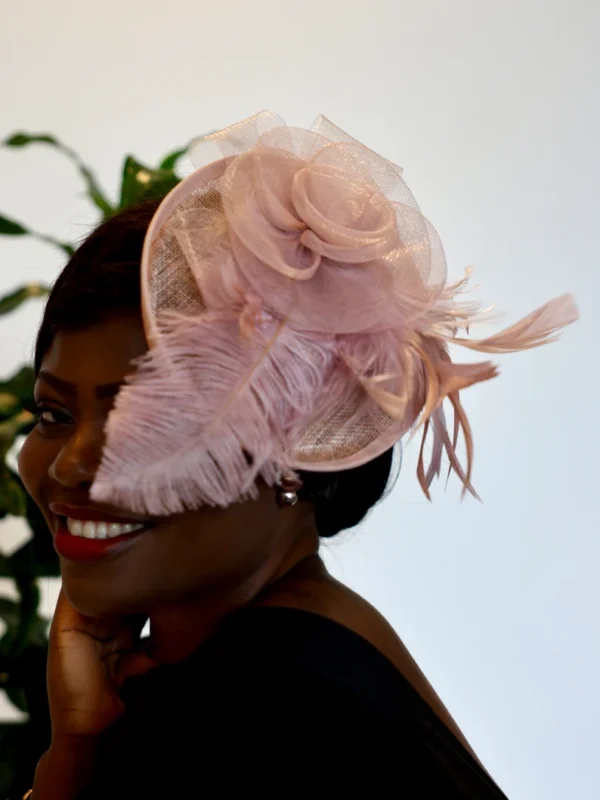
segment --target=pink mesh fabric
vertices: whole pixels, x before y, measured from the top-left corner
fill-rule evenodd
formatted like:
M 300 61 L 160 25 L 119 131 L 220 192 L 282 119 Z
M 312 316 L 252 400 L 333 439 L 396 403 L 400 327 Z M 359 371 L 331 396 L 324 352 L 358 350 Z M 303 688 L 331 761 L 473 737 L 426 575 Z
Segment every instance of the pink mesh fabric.
M 477 307 L 460 300 L 465 281 L 446 287 L 446 263 L 439 237 L 420 211 L 398 168 L 320 117 L 310 130 L 289 128 L 276 115 L 266 112 L 197 141 L 189 153 L 198 169 L 164 200 L 147 234 L 142 265 L 143 314 L 150 348 L 121 392 L 108 422 L 106 450 L 93 489 L 94 498 L 115 502 L 139 512 L 163 515 L 206 504 L 225 506 L 254 494 L 258 477 L 272 485 L 291 469 L 330 471 L 355 467 L 376 457 L 420 425 L 424 434 L 417 476 L 426 494 L 445 456 L 471 493 L 472 435 L 458 392 L 497 373 L 492 363 L 454 364 L 447 353 L 449 342 L 487 353 L 503 353 L 541 345 L 578 316 L 570 295 L 554 300 L 503 332 L 483 340 L 466 339 L 457 333 L 481 318 Z M 461 465 L 456 450 L 460 431 L 466 440 L 467 459 Z M 447 400 L 455 416 L 451 436 L 448 432 L 443 401 Z M 431 433 L 431 458 L 425 466 L 425 438 Z

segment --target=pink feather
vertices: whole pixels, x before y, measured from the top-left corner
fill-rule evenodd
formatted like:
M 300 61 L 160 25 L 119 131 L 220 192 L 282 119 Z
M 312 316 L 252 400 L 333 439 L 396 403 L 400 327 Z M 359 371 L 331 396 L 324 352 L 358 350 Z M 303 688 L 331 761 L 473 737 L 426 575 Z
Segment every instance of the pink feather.
M 285 323 L 269 318 L 250 340 L 240 336 L 238 314 L 211 312 L 195 318 L 174 315 L 164 321 L 161 342 L 137 363 L 138 368 L 120 394 L 107 426 L 107 444 L 91 495 L 99 501 L 110 501 L 141 513 L 168 515 L 205 504 L 225 506 L 242 498 L 255 496 L 258 476 L 271 486 L 279 479 L 288 449 L 288 436 L 296 418 L 310 414 L 335 356 L 331 342 L 290 330 Z

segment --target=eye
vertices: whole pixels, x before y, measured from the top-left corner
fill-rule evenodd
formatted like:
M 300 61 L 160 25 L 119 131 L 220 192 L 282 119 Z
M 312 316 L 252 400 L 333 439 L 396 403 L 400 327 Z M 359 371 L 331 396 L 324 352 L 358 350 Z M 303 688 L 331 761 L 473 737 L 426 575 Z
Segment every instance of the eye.
M 68 424 L 72 421 L 71 415 L 54 407 L 41 404 L 36 407 L 34 414 L 38 425 L 42 428 L 53 428 L 57 426 Z

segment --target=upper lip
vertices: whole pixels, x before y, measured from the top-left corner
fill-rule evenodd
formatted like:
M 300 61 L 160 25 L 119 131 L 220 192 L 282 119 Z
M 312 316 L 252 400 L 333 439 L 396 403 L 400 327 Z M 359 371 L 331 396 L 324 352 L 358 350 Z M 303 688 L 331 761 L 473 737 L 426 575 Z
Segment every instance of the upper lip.
M 74 506 L 53 502 L 49 504 L 50 511 L 56 516 L 69 518 L 82 521 L 98 521 L 120 523 L 147 523 L 151 520 L 129 515 L 126 513 L 117 513 L 102 509 L 98 507 L 82 505 Z

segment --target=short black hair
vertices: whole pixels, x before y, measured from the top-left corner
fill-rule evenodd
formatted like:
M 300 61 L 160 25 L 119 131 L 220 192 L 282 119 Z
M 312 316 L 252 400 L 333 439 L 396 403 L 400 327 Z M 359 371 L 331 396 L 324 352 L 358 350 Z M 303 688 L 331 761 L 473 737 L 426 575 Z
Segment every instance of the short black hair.
M 159 205 L 160 200 L 150 200 L 138 206 L 125 209 L 106 220 L 83 241 L 59 276 L 50 293 L 36 341 L 34 362 L 36 374 L 57 332 L 64 329 L 82 330 L 111 316 L 127 313 L 141 313 L 140 282 L 139 272 L 144 239 L 150 223 Z M 390 482 L 394 453 L 392 448 L 365 465 L 353 469 L 331 473 L 302 472 L 301 477 L 303 482 L 302 495 L 313 503 L 316 524 L 320 537 L 327 538 L 359 524 L 374 505 L 382 499 Z

